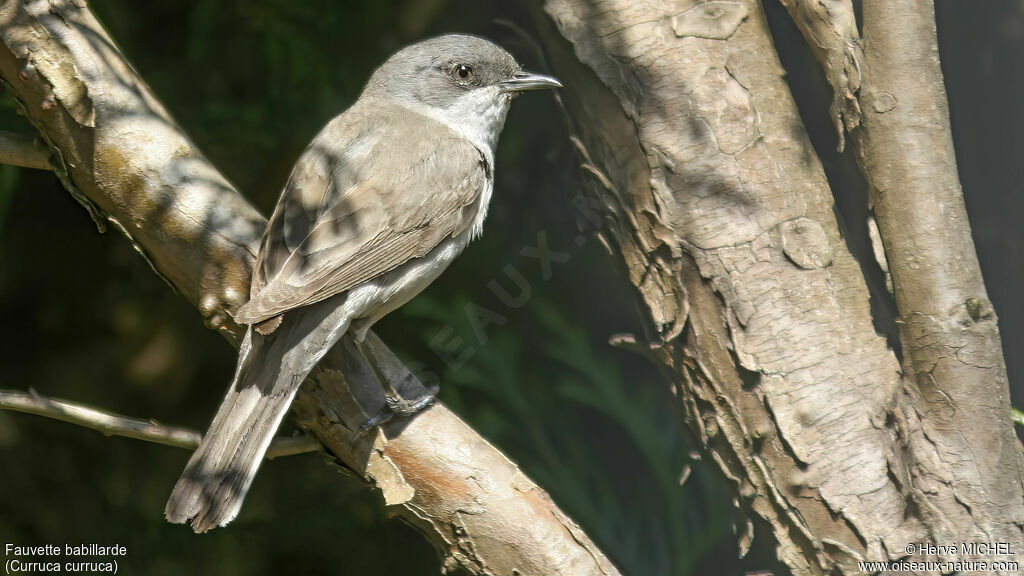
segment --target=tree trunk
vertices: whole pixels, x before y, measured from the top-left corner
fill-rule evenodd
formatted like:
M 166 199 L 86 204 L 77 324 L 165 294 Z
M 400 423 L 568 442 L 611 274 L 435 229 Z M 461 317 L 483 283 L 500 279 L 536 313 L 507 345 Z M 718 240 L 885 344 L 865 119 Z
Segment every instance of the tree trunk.
M 1009 560 L 958 546 L 962 542 L 1006 542 L 1010 550 L 1024 550 L 1024 497 L 1021 448 L 1010 425 L 1008 392 L 995 320 L 981 280 L 956 175 L 930 4 L 917 2 L 864 2 L 868 50 L 864 60 L 849 2 L 786 2 L 819 56 L 837 95 L 832 110 L 837 128 L 850 130 L 875 194 L 880 230 L 893 271 L 906 367 L 875 332 L 864 275 L 841 237 L 827 180 L 801 122 L 774 49 L 761 3 L 756 0 L 652 3 L 617 0 L 545 0 L 545 41 L 556 75 L 567 85 L 564 96 L 589 187 L 583 217 L 600 227 L 598 234 L 624 268 L 651 316 L 653 353 L 674 375 L 685 418 L 735 490 L 738 502 L 768 523 L 780 558 L 795 574 L 860 574 L 863 560 Z M 958 544 L 956 551 L 909 549 L 921 544 Z M 744 554 L 752 532 L 748 526 L 739 543 Z M 816 16 L 827 24 L 810 29 Z
M 131 67 L 81 0 L 8 0 L 0 4 L 0 76 L 51 151 L 50 164 L 70 192 L 88 208 L 101 230 L 110 225 L 123 233 L 156 271 L 200 310 L 207 324 L 237 344 L 240 329 L 232 320 L 231 311 L 247 300 L 251 270 L 265 220 L 194 147 Z M 443 555 L 445 571 L 460 568 L 474 574 L 553 574 L 564 575 L 619 574 L 580 529 L 513 463 L 439 403 L 413 419 L 388 424 L 382 432 L 354 441 L 354 431 L 385 403 L 375 374 L 385 374 L 400 391 L 421 394 L 422 386 L 376 336 L 370 335 L 365 347 L 373 358 L 362 358 L 348 339 L 333 349 L 302 388 L 293 407 L 302 426 L 316 435 L 337 459 L 373 484 L 394 513 L 419 529 Z M 167 478 L 168 494 L 175 478 Z

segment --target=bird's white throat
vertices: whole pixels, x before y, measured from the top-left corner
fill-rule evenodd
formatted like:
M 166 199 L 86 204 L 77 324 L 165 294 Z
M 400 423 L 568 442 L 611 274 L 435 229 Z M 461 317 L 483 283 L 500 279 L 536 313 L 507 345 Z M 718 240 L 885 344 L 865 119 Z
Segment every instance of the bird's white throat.
M 510 104 L 511 98 L 510 94 L 500 92 L 497 87 L 468 91 L 445 108 L 420 104 L 398 103 L 403 107 L 436 120 L 470 141 L 486 155 L 489 163 L 493 166 L 494 153 L 498 138 L 503 127 Z

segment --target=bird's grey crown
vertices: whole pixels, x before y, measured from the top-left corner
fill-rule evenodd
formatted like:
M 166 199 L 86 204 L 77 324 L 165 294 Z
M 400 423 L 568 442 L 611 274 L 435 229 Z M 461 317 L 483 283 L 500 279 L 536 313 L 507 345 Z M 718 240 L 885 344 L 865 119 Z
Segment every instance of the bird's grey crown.
M 508 80 L 521 71 L 521 67 L 507 51 L 485 39 L 467 34 L 448 34 L 425 40 L 409 46 L 396 53 L 377 69 L 368 82 L 363 94 L 384 97 L 402 102 L 414 102 L 437 108 L 446 108 L 468 91 L 478 88 L 492 86 Z M 472 72 L 470 79 L 459 78 L 454 72 L 459 65 L 470 67 Z

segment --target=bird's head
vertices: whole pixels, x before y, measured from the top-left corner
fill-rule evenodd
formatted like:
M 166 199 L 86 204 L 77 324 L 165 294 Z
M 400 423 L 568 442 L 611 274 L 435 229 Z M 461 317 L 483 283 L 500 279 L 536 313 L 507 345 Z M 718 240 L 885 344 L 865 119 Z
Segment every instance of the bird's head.
M 512 97 L 522 91 L 562 87 L 553 77 L 525 72 L 508 51 L 482 38 L 461 34 L 449 34 L 422 41 L 400 50 L 377 69 L 367 84 L 363 97 L 385 98 L 401 106 L 430 116 L 476 140 L 482 140 L 493 148 Z

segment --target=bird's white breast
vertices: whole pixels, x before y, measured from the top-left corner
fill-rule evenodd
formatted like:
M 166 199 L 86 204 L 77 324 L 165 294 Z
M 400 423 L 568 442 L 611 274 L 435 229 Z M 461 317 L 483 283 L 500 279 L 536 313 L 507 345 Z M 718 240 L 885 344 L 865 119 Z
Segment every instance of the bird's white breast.
M 382 317 L 406 303 L 418 294 L 437 278 L 454 260 L 471 240 L 471 230 L 467 229 L 458 236 L 447 238 L 423 257 L 410 260 L 391 271 L 381 276 L 368 281 L 350 290 L 344 304 L 348 310 L 347 315 L 354 319 L 352 326 L 353 337 L 361 341 L 370 327 Z

